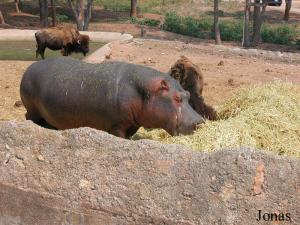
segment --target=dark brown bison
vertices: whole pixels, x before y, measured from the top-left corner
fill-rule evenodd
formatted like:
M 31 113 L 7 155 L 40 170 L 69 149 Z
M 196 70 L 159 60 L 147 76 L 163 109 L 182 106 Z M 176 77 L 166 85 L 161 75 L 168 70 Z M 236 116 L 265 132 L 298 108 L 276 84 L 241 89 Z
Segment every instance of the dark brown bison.
M 44 60 L 44 52 L 47 47 L 52 50 L 61 50 L 62 55 L 67 56 L 74 52 L 82 52 L 85 56 L 89 51 L 89 44 L 90 38 L 86 35 L 81 35 L 78 30 L 70 26 L 58 26 L 50 28 L 43 29 L 35 33 L 35 36 L 37 44 L 36 56 L 37 58 L 39 54 Z
M 217 114 L 215 110 L 210 106 L 205 103 L 202 95 L 203 87 L 203 76 L 201 72 L 199 67 L 193 63 L 185 56 L 181 56 L 181 57 L 171 68 L 169 74 L 180 83 L 183 88 L 190 93 L 190 98 L 189 103 L 195 111 L 204 117 L 210 120 L 217 120 Z

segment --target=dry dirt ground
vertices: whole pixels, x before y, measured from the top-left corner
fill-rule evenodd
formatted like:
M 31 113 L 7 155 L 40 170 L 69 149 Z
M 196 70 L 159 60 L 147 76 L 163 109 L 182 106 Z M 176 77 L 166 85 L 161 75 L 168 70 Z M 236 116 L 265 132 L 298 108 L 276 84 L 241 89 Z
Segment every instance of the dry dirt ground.
M 287 62 L 276 62 L 268 60 L 256 58 L 252 58 L 243 56 L 232 56 L 224 54 L 213 54 L 205 53 L 198 49 L 196 45 L 181 43 L 183 42 L 156 41 L 150 40 L 132 42 L 125 45 L 114 45 L 113 48 L 112 60 L 123 60 L 152 67 L 164 72 L 168 71 L 173 63 L 183 54 L 188 57 L 201 68 L 204 76 L 205 85 L 204 90 L 204 96 L 209 104 L 218 105 L 232 94 L 239 86 L 252 84 L 254 83 L 271 81 L 276 79 L 300 83 L 299 69 L 300 65 L 285 63 Z M 210 48 L 213 46 L 207 45 L 206 48 Z
M 25 61 L 0 61 L 0 120 L 25 120 L 24 113 L 25 115 L 25 111 L 24 107 L 15 107 L 14 105 L 16 101 L 20 100 L 19 89 L 21 78 L 25 69 L 33 62 Z
M 198 49 L 196 45 L 188 44 L 182 42 L 146 40 L 136 40 L 126 44 L 113 44 L 112 49 L 111 60 L 121 60 L 148 66 L 152 67 L 164 72 L 167 72 L 173 63 L 183 54 L 188 57 L 201 68 L 205 79 L 204 96 L 207 102 L 215 106 L 221 103 L 233 93 L 238 87 L 251 84 L 270 81 L 278 79 L 285 81 L 289 81 L 300 84 L 300 74 L 299 76 L 300 65 L 277 61 L 276 62 L 260 58 L 253 58 L 237 55 L 235 56 L 223 54 L 212 54 L 204 52 Z M 21 78 L 24 71 L 32 62 L 20 61 L 0 61 L 0 120 L 24 120 L 25 110 L 23 106 L 18 107 L 14 103 L 20 99 L 19 94 L 19 87 Z M 212 48 L 209 45 L 205 48 Z

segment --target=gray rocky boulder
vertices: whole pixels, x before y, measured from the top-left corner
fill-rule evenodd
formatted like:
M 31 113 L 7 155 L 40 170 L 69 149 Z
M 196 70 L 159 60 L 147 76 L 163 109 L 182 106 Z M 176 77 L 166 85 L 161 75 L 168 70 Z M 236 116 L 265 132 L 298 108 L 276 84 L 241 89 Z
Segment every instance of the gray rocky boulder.
M 287 224 L 300 224 L 300 160 L 276 156 L 256 150 L 246 149 L 231 149 L 207 153 L 195 152 L 179 145 L 167 145 L 147 140 L 131 141 L 118 138 L 101 131 L 85 128 L 63 131 L 54 131 L 41 128 L 28 121 L 24 122 L 0 122 L 0 225 L 31 225 L 35 224 L 48 225 L 64 224 L 85 225 L 91 224 L 116 225 L 132 225 L 155 224 L 159 225 L 184 224 L 188 225 L 193 224 L 244 224 L 271 224 L 271 222 L 256 221 L 259 209 L 266 218 L 275 220 L 274 214 L 292 218 Z

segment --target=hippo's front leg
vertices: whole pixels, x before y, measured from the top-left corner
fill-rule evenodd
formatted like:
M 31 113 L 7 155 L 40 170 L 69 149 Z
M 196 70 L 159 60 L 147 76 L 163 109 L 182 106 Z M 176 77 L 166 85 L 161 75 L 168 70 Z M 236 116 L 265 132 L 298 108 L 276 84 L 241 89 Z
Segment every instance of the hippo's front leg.
M 139 128 L 140 127 L 135 127 L 134 126 L 130 127 L 128 130 L 127 128 L 126 135 L 127 140 L 128 139 L 133 135 L 136 133 Z
M 109 132 L 111 134 L 122 138 L 126 138 L 126 130 L 123 129 L 125 128 L 116 127 L 112 128 Z
M 132 126 L 131 126 L 127 128 L 125 128 L 121 126 L 117 126 L 110 130 L 112 131 L 108 132 L 116 136 L 128 139 L 133 135 L 136 133 L 139 128 L 140 127 Z

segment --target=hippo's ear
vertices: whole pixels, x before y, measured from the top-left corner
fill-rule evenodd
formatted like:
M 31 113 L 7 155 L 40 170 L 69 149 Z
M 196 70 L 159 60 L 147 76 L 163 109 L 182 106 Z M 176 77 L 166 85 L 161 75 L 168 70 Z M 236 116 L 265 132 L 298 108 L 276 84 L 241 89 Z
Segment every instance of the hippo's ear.
M 169 85 L 167 81 L 168 80 L 163 80 L 165 79 L 161 80 L 159 90 L 169 90 Z
M 167 79 L 163 79 L 159 78 L 160 79 L 155 79 L 148 83 L 147 84 L 146 86 L 142 86 L 138 88 L 139 93 L 146 99 L 147 99 L 153 94 L 157 94 L 162 92 L 163 91 L 167 91 L 171 88 L 168 87 L 170 87 Z

